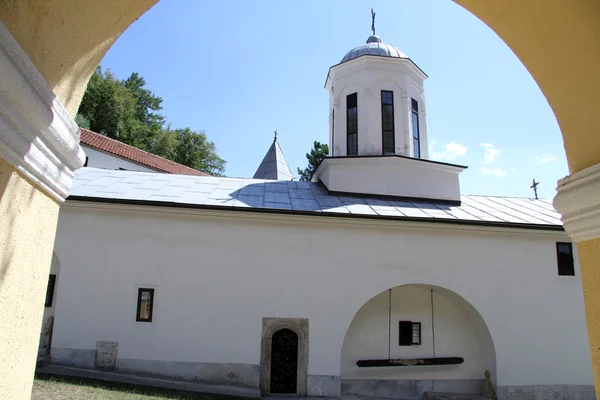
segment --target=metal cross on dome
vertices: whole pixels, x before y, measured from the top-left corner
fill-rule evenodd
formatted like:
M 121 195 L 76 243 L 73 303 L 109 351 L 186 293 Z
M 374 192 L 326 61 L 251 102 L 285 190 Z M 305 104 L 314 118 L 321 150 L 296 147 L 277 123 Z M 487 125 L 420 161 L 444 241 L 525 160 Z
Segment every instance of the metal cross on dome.
M 376 15 L 373 9 L 371 7 L 372 23 L 371 29 L 373 33 L 373 35 L 376 35 L 375 30 L 375 15 Z

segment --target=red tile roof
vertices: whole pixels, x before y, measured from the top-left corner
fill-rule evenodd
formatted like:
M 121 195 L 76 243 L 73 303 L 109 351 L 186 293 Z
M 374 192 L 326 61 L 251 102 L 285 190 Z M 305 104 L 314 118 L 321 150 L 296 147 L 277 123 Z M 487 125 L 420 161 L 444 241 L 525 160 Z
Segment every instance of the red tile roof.
M 150 153 L 86 129 L 81 128 L 81 133 L 80 140 L 81 144 L 134 162 L 149 168 L 162 172 L 175 174 L 208 176 L 208 174 Z

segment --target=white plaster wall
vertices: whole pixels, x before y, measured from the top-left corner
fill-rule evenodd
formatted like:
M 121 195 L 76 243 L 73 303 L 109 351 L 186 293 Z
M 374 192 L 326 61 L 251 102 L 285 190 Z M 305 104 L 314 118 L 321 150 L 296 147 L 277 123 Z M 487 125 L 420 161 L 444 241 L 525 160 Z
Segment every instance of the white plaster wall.
M 88 167 L 100 168 L 117 170 L 120 168 L 133 171 L 152 172 L 157 172 L 157 171 L 113 155 L 103 152 L 97 150 L 84 145 L 81 145 L 88 159 Z
M 487 324 L 494 342 L 497 360 L 497 385 L 573 384 L 593 384 L 580 277 L 557 276 L 555 241 L 569 241 L 564 233 L 522 233 L 518 231 L 441 225 L 296 217 L 189 210 L 139 209 L 129 206 L 94 205 L 91 209 L 69 201 L 61 208 L 55 250 L 61 261 L 53 347 L 94 349 L 97 340 L 119 341 L 119 357 L 156 360 L 259 364 L 262 317 L 309 317 L 309 375 L 340 375 L 342 346 L 346 332 L 358 310 L 372 297 L 392 287 L 416 283 L 432 284 L 454 291 L 475 307 Z M 140 284 L 157 288 L 153 323 L 135 322 L 136 291 Z
M 362 194 L 367 193 L 392 196 L 410 197 L 424 199 L 440 199 L 452 201 L 460 201 L 460 189 L 459 174 L 464 168 L 407 158 L 395 157 L 367 157 L 363 158 L 349 158 L 325 159 L 314 173 L 312 178 L 313 182 L 321 180 L 330 191 L 356 193 Z
M 395 133 L 396 154 L 414 156 L 412 144 L 411 106 L 410 99 L 414 98 L 424 110 L 423 83 L 426 76 L 417 69 L 411 61 L 404 59 L 390 59 L 379 57 L 362 57 L 331 68 L 332 69 L 326 86 L 330 93 L 330 118 L 333 118 L 331 109 L 335 108 L 335 130 L 333 140 L 330 144 L 336 156 L 347 156 L 346 139 L 346 96 L 357 92 L 358 110 L 358 133 L 359 155 L 378 155 L 382 153 L 381 90 L 390 90 L 394 92 Z M 427 126 L 424 120 L 426 115 L 423 111 L 420 115 L 420 126 L 422 158 L 428 158 L 427 145 Z
M 345 337 L 342 353 L 342 379 L 483 379 L 483 374 L 486 369 L 495 371 L 495 357 L 487 359 L 482 347 L 489 343 L 480 341 L 468 317 L 461 307 L 453 302 L 435 287 L 433 292 L 435 335 L 435 356 L 440 357 L 461 357 L 465 360 L 463 364 L 452 366 L 438 366 L 410 368 L 358 368 L 355 361 L 367 359 L 388 359 L 388 337 L 391 337 L 390 358 L 412 358 L 433 357 L 433 340 L 431 298 L 430 288 L 421 286 L 403 286 L 392 289 L 390 308 L 388 290 L 369 300 L 359 311 L 354 318 Z M 398 321 L 421 322 L 421 345 L 399 346 L 399 332 Z M 391 336 L 388 330 L 389 309 L 391 308 Z

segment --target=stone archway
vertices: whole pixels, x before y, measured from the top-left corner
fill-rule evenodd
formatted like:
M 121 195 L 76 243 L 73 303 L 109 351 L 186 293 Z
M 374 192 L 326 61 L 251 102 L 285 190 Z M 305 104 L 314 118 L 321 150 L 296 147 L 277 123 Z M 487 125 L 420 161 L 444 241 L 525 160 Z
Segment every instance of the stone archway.
M 308 319 L 296 318 L 263 318 L 262 324 L 261 347 L 260 378 L 260 390 L 262 396 L 266 396 L 272 393 L 271 380 L 272 374 L 273 360 L 272 356 L 274 334 L 289 331 L 296 335 L 297 345 L 296 388 L 295 395 L 302 397 L 307 396 L 308 358 Z
M 380 293 L 370 299 L 358 310 L 348 328 L 342 345 L 341 362 L 342 394 L 374 396 L 388 398 L 419 398 L 427 391 L 454 393 L 482 393 L 485 370 L 489 371 L 495 384 L 496 368 L 496 352 L 490 332 L 480 313 L 465 298 L 450 290 L 433 285 L 410 284 L 395 287 Z M 459 356 L 464 362 L 455 365 L 409 366 L 378 368 L 361 367 L 357 365 L 358 360 L 417 359 L 434 359 Z M 412 343 L 402 342 L 402 326 L 408 322 L 419 330 Z

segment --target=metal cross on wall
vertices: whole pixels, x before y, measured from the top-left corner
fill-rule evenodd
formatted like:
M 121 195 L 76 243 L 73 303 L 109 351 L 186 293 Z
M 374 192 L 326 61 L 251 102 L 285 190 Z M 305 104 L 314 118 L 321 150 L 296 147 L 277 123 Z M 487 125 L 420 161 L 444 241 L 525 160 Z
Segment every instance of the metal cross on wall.
M 537 188 L 540 182 L 536 182 L 534 178 L 533 181 L 532 186 L 530 186 L 534 191 L 535 199 L 539 199 L 538 198 Z

